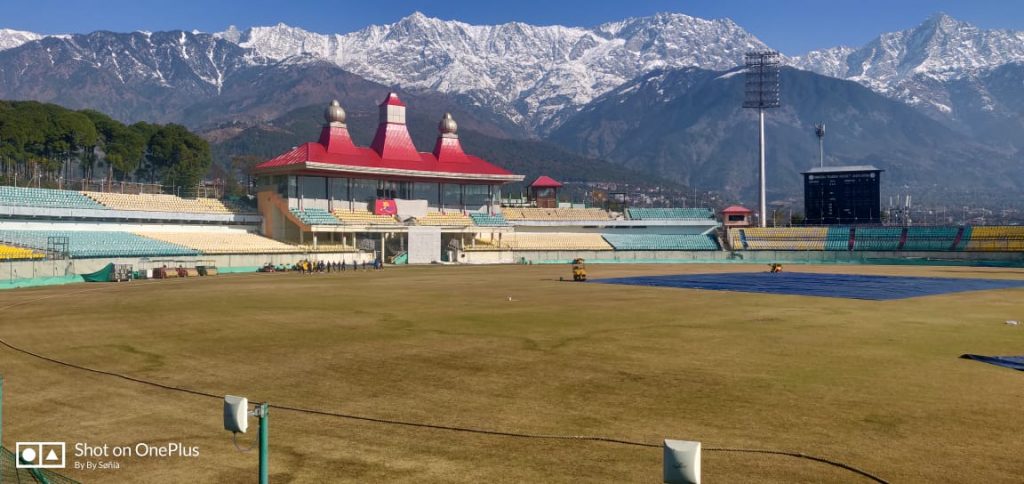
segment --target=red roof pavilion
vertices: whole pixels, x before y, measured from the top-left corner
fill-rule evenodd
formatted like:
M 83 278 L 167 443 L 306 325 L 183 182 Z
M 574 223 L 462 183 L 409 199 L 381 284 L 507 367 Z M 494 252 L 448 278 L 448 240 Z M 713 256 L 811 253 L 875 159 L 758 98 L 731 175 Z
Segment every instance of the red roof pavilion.
M 722 210 L 722 214 L 752 214 L 753 211 L 742 206 L 736 205 L 732 205 Z
M 547 176 L 542 175 L 538 177 L 535 181 L 530 184 L 530 188 L 559 188 L 563 186 L 561 183 Z
M 308 142 L 255 167 L 258 172 L 268 174 L 326 174 L 351 175 L 378 178 L 420 178 L 458 181 L 505 182 L 521 181 L 522 177 L 474 156 L 464 153 L 456 133 L 457 126 L 450 114 L 446 114 L 439 125 L 440 133 L 432 153 L 418 152 L 409 135 L 405 122 L 405 105 L 393 91 L 380 104 L 380 121 L 371 147 L 359 147 L 354 144 L 347 129 L 344 111 L 336 101 L 332 102 L 325 113 L 326 123 L 317 142 Z

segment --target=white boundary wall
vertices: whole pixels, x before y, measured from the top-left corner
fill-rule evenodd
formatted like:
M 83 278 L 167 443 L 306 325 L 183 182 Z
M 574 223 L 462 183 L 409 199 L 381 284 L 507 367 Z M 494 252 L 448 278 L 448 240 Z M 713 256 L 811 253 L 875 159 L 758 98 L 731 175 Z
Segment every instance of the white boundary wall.
M 440 262 L 441 258 L 441 231 L 440 227 L 418 227 L 410 226 L 408 229 L 408 263 L 413 264 L 426 264 Z

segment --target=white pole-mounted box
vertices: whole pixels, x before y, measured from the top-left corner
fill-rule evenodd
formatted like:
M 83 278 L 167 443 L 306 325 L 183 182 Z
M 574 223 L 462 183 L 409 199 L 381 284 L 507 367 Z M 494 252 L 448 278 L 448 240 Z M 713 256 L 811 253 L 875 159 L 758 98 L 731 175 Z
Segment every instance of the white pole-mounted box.
M 248 398 L 229 395 L 224 396 L 224 425 L 225 429 L 232 432 L 245 433 L 248 425 Z
M 663 472 L 664 482 L 670 484 L 700 484 L 701 442 L 665 439 L 663 447 L 664 451 L 663 466 Z

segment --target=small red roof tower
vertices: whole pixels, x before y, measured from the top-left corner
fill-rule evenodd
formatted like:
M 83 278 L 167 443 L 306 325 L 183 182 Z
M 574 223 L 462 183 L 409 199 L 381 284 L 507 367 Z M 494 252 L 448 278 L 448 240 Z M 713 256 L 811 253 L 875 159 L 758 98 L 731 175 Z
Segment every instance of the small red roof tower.
M 351 138 L 346 125 L 346 114 L 338 100 L 332 100 L 329 106 L 325 109 L 324 116 L 326 122 L 322 129 L 319 142 L 325 149 L 328 153 L 351 154 L 353 155 L 359 153 Z
M 540 208 L 557 208 L 558 205 L 557 196 L 558 189 L 564 185 L 547 176 L 540 176 L 534 182 L 530 184 L 530 191 L 536 206 Z
M 390 92 L 379 106 L 380 114 L 379 123 L 371 148 L 383 159 L 410 161 L 420 161 L 421 157 L 411 139 L 406 126 L 406 108 L 395 92 Z
M 432 153 L 440 163 L 464 163 L 468 161 L 467 157 L 462 148 L 457 133 L 458 126 L 450 113 L 446 113 L 438 125 L 439 135 Z
M 722 218 L 723 224 L 727 227 L 746 227 L 752 225 L 752 210 L 742 206 L 736 205 L 732 205 L 722 210 Z

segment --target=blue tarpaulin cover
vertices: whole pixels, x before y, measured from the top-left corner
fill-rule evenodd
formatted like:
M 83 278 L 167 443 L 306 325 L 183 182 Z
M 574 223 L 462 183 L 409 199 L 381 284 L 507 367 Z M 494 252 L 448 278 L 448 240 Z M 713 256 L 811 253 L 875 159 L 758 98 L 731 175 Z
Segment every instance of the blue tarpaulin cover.
M 989 356 L 970 354 L 963 354 L 961 358 L 979 361 L 1017 370 L 1024 371 L 1024 356 Z
M 757 272 L 753 273 L 723 273 L 629 277 L 592 280 L 597 283 L 683 288 L 760 293 L 847 298 L 871 300 L 889 300 L 968 291 L 1024 287 L 1024 280 L 1010 280 L 887 276 L 786 272 L 780 273 Z

